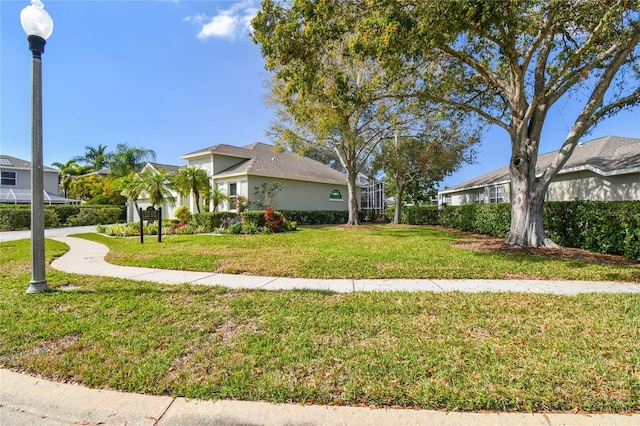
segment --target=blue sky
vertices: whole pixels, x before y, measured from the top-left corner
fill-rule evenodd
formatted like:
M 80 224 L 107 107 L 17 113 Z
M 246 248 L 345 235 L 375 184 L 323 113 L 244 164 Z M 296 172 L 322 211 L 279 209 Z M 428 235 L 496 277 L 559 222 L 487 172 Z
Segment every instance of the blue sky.
M 180 155 L 219 143 L 242 146 L 257 141 L 270 142 L 264 135 L 274 115 L 264 102 L 266 74 L 259 47 L 250 40 L 248 22 L 259 6 L 259 1 L 115 0 L 106 1 L 48 0 L 43 3 L 54 21 L 54 29 L 43 54 L 43 93 L 44 163 L 64 162 L 85 152 L 84 146 L 103 144 L 113 150 L 118 142 L 153 149 L 160 163 L 183 165 Z M 31 3 L 27 0 L 0 0 L 0 153 L 30 159 L 30 119 L 31 55 L 19 19 L 20 10 Z M 509 138 L 504 130 L 494 129 L 485 133 L 475 165 L 467 166 L 445 180 L 444 184 L 453 185 L 507 164 L 510 156 Z M 550 116 L 544 130 L 541 153 L 558 149 L 577 111 L 573 99 L 561 100 Z M 640 107 L 603 122 L 583 140 L 612 134 L 640 138 Z

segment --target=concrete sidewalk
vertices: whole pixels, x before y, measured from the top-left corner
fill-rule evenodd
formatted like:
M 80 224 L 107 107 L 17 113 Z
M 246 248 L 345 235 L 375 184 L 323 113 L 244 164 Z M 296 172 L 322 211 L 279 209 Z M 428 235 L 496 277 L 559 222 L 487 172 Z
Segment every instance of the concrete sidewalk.
M 595 292 L 618 293 L 640 293 L 640 283 L 571 281 L 513 280 L 452 280 L 430 279 L 362 279 L 358 280 L 344 279 L 308 279 L 222 274 L 202 272 L 174 271 L 149 268 L 119 266 L 107 263 L 104 258 L 108 252 L 108 247 L 98 243 L 73 237 L 57 237 L 56 240 L 66 243 L 71 248 L 66 254 L 52 262 L 51 266 L 56 269 L 79 274 L 124 278 L 168 284 L 178 284 L 187 283 L 201 285 L 217 285 L 233 288 L 276 290 L 304 289 L 323 290 L 344 293 L 360 291 L 402 291 L 415 292 L 420 291 L 443 292 L 453 291 L 470 292 L 521 292 L 572 295 Z
M 59 383 L 0 369 L 0 425 L 30 426 L 59 425 L 255 425 L 440 425 L 448 426 L 457 425 L 585 425 L 640 425 L 640 415 L 540 413 L 536 414 L 516 413 L 465 413 L 424 410 L 374 409 L 354 407 L 315 406 L 237 401 L 205 401 L 165 396 L 152 396 L 86 388 L 78 385 Z M 319 289 L 340 292 L 369 291 L 461 291 L 465 292 L 504 291 L 573 295 L 587 292 L 640 293 L 640 283 L 504 280 L 313 280 L 162 270 L 111 265 L 103 259 L 109 250 L 102 244 L 66 236 L 62 233 L 52 237 L 69 245 L 71 250 L 51 264 L 54 268 L 73 273 L 134 279 L 168 284 L 189 283 L 201 285 L 221 285 L 234 288 L 277 290 L 288 289 Z

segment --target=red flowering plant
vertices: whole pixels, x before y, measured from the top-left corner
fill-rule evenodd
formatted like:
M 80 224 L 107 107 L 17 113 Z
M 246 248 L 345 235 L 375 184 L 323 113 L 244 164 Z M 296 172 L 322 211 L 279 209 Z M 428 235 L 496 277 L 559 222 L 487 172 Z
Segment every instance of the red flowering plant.
M 273 207 L 268 207 L 264 214 L 265 221 L 265 225 L 270 231 L 274 233 L 279 232 L 283 232 L 285 229 L 285 224 L 286 220 L 283 215 L 279 212 L 274 211 Z

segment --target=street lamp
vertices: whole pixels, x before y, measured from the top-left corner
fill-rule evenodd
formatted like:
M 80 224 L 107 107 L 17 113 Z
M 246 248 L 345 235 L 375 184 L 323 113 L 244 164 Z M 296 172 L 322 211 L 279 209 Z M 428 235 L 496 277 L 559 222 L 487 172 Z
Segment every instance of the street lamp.
M 31 145 L 32 151 L 31 174 L 31 261 L 32 277 L 26 293 L 39 293 L 49 290 L 45 274 L 44 205 L 44 194 L 42 126 L 42 78 L 41 55 L 44 51 L 46 40 L 51 34 L 53 30 L 53 22 L 40 0 L 31 0 L 31 5 L 24 8 L 19 15 L 22 26 L 28 37 L 29 49 L 32 53 L 32 132 Z

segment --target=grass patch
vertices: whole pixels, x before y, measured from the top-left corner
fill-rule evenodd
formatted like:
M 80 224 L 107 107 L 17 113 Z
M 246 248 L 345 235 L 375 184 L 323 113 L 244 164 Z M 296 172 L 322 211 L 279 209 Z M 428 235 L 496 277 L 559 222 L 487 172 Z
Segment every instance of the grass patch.
M 223 289 L 218 287 L 168 286 L 120 279 L 82 276 L 47 270 L 50 287 L 77 285 L 78 291 L 25 295 L 29 280 L 29 240 L 0 243 L 0 366 L 101 388 L 208 399 L 231 399 L 457 410 L 583 410 L 589 412 L 628 412 L 640 410 L 640 294 L 588 294 L 575 297 L 525 294 L 401 293 L 368 293 L 338 294 L 310 291 L 273 292 Z M 47 239 L 45 248 L 49 259 L 66 251 L 65 245 Z
M 232 235 L 166 236 L 160 244 L 153 238 L 146 239 L 144 245 L 134 238 L 111 238 L 96 234 L 85 234 L 81 237 L 109 246 L 108 262 L 121 265 L 223 273 L 316 278 L 344 278 L 351 279 L 374 278 L 505 279 L 535 279 L 640 281 L 640 268 L 611 265 L 525 254 L 493 253 L 456 247 L 452 244 L 470 238 L 431 227 L 417 226 L 382 226 L 362 228 L 320 227 L 306 227 L 295 233 L 244 236 Z

